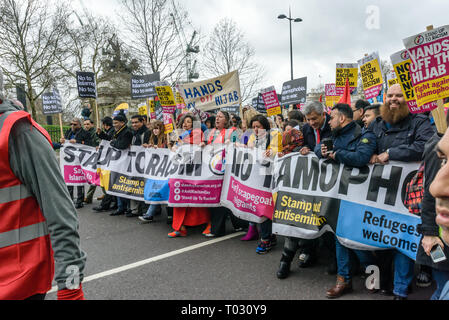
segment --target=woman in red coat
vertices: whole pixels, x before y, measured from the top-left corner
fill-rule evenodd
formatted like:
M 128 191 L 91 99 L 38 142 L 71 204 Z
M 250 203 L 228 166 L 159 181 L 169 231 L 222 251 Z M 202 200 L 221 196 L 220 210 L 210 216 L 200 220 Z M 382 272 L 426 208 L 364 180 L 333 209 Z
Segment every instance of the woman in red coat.
M 203 233 L 210 233 L 210 214 L 208 208 L 200 207 L 175 207 L 173 211 L 173 221 L 172 226 L 174 231 L 168 234 L 168 237 L 173 238 L 182 236 L 184 238 L 187 234 L 186 226 L 196 226 L 208 223 L 208 225 Z M 201 128 L 193 128 L 193 124 L 196 119 L 192 114 L 185 114 L 180 120 L 180 126 L 184 131 L 177 144 L 193 144 L 202 145 L 204 138 Z

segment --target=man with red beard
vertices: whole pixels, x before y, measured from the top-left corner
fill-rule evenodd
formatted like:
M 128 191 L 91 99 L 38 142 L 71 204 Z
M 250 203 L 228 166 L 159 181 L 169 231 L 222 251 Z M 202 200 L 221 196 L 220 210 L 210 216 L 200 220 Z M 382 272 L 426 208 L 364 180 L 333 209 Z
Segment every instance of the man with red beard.
M 430 192 L 436 199 L 436 213 L 437 213 L 435 221 L 440 226 L 440 237 L 443 242 L 439 241 L 439 244 L 443 246 L 449 246 L 449 166 L 447 162 L 449 155 L 449 128 L 438 143 L 437 148 L 438 156 L 443 160 L 441 168 L 430 186 Z M 448 281 L 439 299 L 449 300 L 449 283 Z
M 380 116 L 372 123 L 371 128 L 377 138 L 377 153 L 372 156 L 371 163 L 386 164 L 389 160 L 393 160 L 406 162 L 421 161 L 426 143 L 435 133 L 435 128 L 430 122 L 429 118 L 423 114 L 411 114 L 406 103 L 399 84 L 395 84 L 388 89 L 385 104 L 380 107 Z M 396 300 L 406 299 L 408 295 L 408 288 L 413 279 L 414 273 L 414 261 L 398 251 L 386 250 L 377 252 L 378 254 L 381 271 L 381 291 L 387 293 L 389 290 L 388 285 L 390 281 L 389 277 L 392 260 L 394 260 L 395 269 L 394 272 L 394 285 L 393 292 Z

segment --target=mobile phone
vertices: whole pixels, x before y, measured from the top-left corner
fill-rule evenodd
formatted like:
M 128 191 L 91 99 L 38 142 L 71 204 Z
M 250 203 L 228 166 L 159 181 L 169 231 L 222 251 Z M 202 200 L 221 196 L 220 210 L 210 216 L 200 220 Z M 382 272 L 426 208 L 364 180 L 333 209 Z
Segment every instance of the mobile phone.
M 430 252 L 430 256 L 431 256 L 433 262 L 436 263 L 446 260 L 446 257 L 441 246 L 437 244 L 437 245 L 434 246 Z

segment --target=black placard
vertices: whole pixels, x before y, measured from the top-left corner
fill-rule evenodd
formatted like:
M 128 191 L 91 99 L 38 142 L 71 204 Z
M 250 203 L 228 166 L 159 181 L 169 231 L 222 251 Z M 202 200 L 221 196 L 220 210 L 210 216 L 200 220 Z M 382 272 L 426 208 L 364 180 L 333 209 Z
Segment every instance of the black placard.
M 96 99 L 97 97 L 96 85 L 95 80 L 95 74 L 91 72 L 77 72 L 76 75 L 77 79 L 78 93 L 80 98 L 91 98 Z
M 306 102 L 307 94 L 307 77 L 297 79 L 286 82 L 283 84 L 282 93 L 281 103 L 284 105 L 298 104 Z
M 157 96 L 157 93 L 155 89 L 156 82 L 160 81 L 160 73 L 158 72 L 153 74 L 140 76 L 141 75 L 132 75 L 131 80 L 131 95 L 132 99 L 138 99 L 151 98 Z

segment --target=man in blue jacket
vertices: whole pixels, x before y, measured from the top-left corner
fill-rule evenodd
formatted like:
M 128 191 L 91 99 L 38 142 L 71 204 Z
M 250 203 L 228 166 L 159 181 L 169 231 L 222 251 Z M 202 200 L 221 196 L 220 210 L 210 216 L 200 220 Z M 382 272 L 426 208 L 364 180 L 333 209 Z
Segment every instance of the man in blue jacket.
M 367 165 L 376 149 L 376 136 L 369 130 L 363 130 L 353 119 L 353 112 L 350 106 L 346 104 L 336 104 L 332 110 L 329 124 L 333 133 L 333 149 L 329 151 L 324 143 L 318 144 L 315 148 L 315 152 L 318 157 L 332 159 L 339 163 L 354 167 L 362 167 Z M 337 281 L 335 286 L 326 292 L 327 298 L 337 298 L 346 293 L 352 291 L 352 285 L 350 267 L 350 255 L 351 250 L 344 246 L 336 238 L 337 274 Z M 374 257 L 370 251 L 352 250 L 358 257 L 362 266 L 366 267 L 374 262 Z
M 363 130 L 352 118 L 353 112 L 349 105 L 345 104 L 336 104 L 332 110 L 329 123 L 333 133 L 333 150 L 329 151 L 323 143 L 319 143 L 314 150 L 318 158 L 329 158 L 349 166 L 356 167 L 362 167 L 368 164 L 376 149 L 377 144 L 375 134 L 370 130 Z

